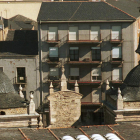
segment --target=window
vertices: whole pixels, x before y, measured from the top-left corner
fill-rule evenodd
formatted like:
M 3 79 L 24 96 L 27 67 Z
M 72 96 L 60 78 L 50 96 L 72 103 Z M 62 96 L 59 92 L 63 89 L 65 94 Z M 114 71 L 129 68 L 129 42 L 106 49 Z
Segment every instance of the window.
M 94 81 L 101 80 L 101 68 L 92 68 L 92 79 L 91 77 L 92 81 Z
M 111 37 L 112 40 L 117 40 L 121 39 L 121 26 L 112 26 L 112 30 Z
M 4 72 L 3 71 L 3 67 L 0 67 L 0 71 Z
M 58 39 L 57 36 L 57 27 L 49 27 L 48 38 L 48 40 L 57 40 Z
M 17 83 L 26 83 L 26 76 L 25 71 L 25 67 L 17 67 Z
M 58 59 L 58 48 L 56 47 L 49 47 L 49 59 L 52 61 L 58 61 L 59 57 Z
M 49 79 L 52 80 L 59 80 L 59 68 L 50 68 L 50 75 Z
M 79 80 L 79 68 L 70 68 L 70 79 L 73 80 Z
M 92 61 L 98 61 L 96 60 L 100 61 L 101 59 L 101 52 L 100 47 L 93 47 L 91 48 L 92 50 Z
M 112 59 L 115 60 L 121 60 L 122 58 L 121 47 L 112 47 Z
M 118 81 L 122 80 L 122 68 L 113 68 L 112 73 L 112 80 L 114 81 Z
M 78 27 L 69 27 L 69 40 L 77 40 L 78 31 Z
M 79 61 L 79 51 L 78 47 L 70 47 L 69 53 L 70 57 L 70 61 Z
M 91 40 L 100 40 L 100 27 L 98 26 L 92 26 L 91 29 Z

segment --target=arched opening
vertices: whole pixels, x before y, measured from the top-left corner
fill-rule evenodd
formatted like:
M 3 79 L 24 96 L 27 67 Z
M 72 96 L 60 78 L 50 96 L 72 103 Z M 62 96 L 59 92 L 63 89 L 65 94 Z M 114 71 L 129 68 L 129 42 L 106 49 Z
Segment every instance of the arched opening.
M 3 110 L 2 112 L 1 110 L 0 115 L 6 115 L 6 114 Z

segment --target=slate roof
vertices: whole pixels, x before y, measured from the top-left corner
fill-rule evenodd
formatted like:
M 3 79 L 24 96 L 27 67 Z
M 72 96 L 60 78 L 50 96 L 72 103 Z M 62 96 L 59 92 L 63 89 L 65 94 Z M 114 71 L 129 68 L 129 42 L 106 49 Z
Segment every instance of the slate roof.
M 116 125 L 100 125 L 88 126 L 76 128 L 58 128 L 50 129 L 51 131 L 50 133 L 49 129 L 45 129 L 27 128 L 21 128 L 22 133 L 21 134 L 18 128 L 1 128 L 0 131 L 0 138 L 2 139 L 6 139 L 8 140 L 12 138 L 12 139 L 16 139 L 20 140 L 24 139 L 37 140 L 39 139 L 44 140 L 54 140 L 56 139 L 54 135 L 51 133 L 54 133 L 58 139 L 59 140 L 60 140 L 60 137 L 67 135 L 73 136 L 74 137 L 81 134 L 84 135 L 84 132 L 88 135 L 90 136 L 92 134 L 101 134 L 102 136 L 108 133 L 115 133 L 120 139 L 131 140 L 139 140 L 140 134 L 139 132 L 140 128 L 140 123 L 138 122 L 123 122 Z M 83 132 L 81 131 L 82 130 L 83 130 Z
M 41 6 L 37 21 L 74 21 L 84 21 L 89 20 L 87 21 L 102 20 L 134 20 L 136 19 L 132 17 L 120 10 L 112 6 L 105 2 L 43 2 Z
M 25 99 L 21 98 L 18 94 L 8 93 L 0 93 L 0 109 L 3 109 L 16 108 L 26 107 L 26 104 Z
M 8 26 L 9 24 L 9 29 L 14 29 L 18 30 L 19 28 L 21 29 L 28 30 L 26 29 L 31 30 L 33 27 L 34 25 L 34 29 L 37 30 L 37 22 L 33 20 L 28 18 L 21 15 L 17 15 L 9 19 L 9 23 Z
M 14 87 L 13 86 L 10 80 L 6 74 L 2 71 L 0 71 L 0 94 L 3 93 L 15 93 Z
M 38 42 L 37 31 L 35 30 L 9 30 L 6 40 L 7 41 L 0 41 L 0 55 L 38 55 Z
M 138 18 L 140 15 L 139 8 L 137 7 L 140 7 L 140 1 L 138 0 L 107 0 L 105 1 L 116 7 L 131 15 L 136 18 Z

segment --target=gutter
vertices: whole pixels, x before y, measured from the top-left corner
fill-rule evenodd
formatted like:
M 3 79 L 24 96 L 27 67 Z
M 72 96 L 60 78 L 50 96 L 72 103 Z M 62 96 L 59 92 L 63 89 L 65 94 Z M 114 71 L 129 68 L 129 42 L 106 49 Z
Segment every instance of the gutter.
M 84 23 L 93 22 L 91 23 L 96 22 L 94 23 L 99 22 L 133 22 L 137 20 L 135 19 L 133 20 L 89 20 L 83 21 L 85 20 L 79 21 L 64 21 L 66 20 L 58 21 L 43 21 L 39 20 L 38 22 L 39 24 L 46 23 Z

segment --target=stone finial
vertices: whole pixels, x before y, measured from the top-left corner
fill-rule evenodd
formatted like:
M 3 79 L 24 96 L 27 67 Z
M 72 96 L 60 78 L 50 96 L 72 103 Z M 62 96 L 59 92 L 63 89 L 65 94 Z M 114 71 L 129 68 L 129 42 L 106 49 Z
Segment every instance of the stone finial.
M 106 81 L 106 90 L 110 89 L 109 84 L 108 78 Z
M 54 92 L 53 86 L 51 81 L 49 92 L 50 94 Z
M 24 96 L 22 92 L 22 88 L 23 89 L 21 85 L 19 87 L 19 93 L 20 97 L 24 98 Z
M 118 88 L 118 92 L 117 105 L 117 110 L 122 110 L 123 108 L 123 98 L 122 97 L 120 88 Z
M 30 99 L 29 110 L 29 114 L 34 114 L 35 112 L 35 104 L 33 100 L 34 96 L 33 97 L 34 92 L 32 91 L 30 91 L 30 97 L 29 95 Z
M 78 93 L 79 93 L 79 86 L 77 82 L 77 79 L 75 82 L 75 92 Z
M 64 66 L 62 66 L 62 70 L 61 83 L 61 91 L 63 91 L 67 90 L 67 86 L 66 77 L 64 73 L 65 71 Z

